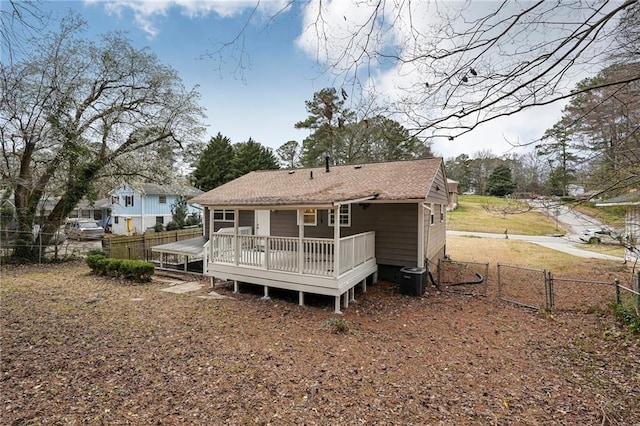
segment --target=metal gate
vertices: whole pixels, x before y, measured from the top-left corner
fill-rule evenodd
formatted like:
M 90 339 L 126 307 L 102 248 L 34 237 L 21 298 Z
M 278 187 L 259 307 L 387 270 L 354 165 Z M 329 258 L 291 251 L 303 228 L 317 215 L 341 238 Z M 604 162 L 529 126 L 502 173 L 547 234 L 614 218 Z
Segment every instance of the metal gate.
M 502 300 L 523 306 L 538 309 L 543 309 L 553 304 L 553 295 L 546 283 L 548 278 L 549 274 L 546 270 L 535 269 L 512 265 L 498 263 L 497 268 L 498 288 L 497 297 Z

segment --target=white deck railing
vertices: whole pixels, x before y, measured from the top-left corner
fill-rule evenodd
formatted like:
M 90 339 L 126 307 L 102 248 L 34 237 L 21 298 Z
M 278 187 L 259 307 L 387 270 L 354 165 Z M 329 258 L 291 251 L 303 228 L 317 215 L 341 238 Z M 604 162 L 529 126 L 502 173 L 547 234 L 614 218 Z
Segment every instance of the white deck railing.
M 215 233 L 209 242 L 208 262 L 226 264 L 310 275 L 327 276 L 336 276 L 335 267 L 335 245 L 333 239 L 315 238 L 303 238 L 300 248 L 300 239 L 296 237 L 285 237 L 246 235 L 219 234 Z M 375 232 L 362 233 L 339 239 L 339 260 L 338 265 L 339 275 L 356 268 L 370 259 L 375 258 Z
M 340 275 L 364 263 L 375 256 L 375 232 L 368 232 L 346 237 L 340 239 L 340 258 L 339 267 Z

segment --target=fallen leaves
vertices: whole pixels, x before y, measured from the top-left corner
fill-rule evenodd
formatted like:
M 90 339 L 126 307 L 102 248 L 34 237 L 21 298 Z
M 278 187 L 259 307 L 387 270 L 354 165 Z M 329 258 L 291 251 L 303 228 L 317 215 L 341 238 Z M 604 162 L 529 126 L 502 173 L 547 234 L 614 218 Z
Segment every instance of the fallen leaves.
M 639 342 L 618 329 L 609 314 L 557 313 L 554 319 L 487 299 L 434 293 L 420 299 L 400 295 L 392 282 L 370 286 L 335 322 L 332 298 L 306 298 L 314 306 L 302 307 L 281 297 L 265 301 L 248 291 L 236 295 L 223 288 L 220 293 L 231 298 L 218 300 L 200 299 L 209 289 L 179 295 L 160 292 L 161 285 L 129 286 L 88 274 L 88 269 L 80 264 L 2 270 L 1 294 L 2 361 L 0 373 L 1 417 L 3 424 L 293 424 L 600 424 L 603 419 L 620 424 L 640 423 Z M 334 333 L 328 324 L 346 325 L 344 332 Z

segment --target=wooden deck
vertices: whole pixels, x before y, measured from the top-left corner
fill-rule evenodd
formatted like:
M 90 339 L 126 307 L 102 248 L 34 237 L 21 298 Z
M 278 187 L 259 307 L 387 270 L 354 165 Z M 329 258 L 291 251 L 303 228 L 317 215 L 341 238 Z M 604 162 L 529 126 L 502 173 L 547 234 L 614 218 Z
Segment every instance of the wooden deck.
M 272 287 L 292 290 L 300 292 L 300 300 L 303 304 L 303 293 L 311 293 L 327 295 L 336 297 L 336 311 L 339 312 L 340 298 L 345 295 L 344 306 L 348 306 L 348 302 L 353 299 L 355 285 L 361 283 L 366 290 L 366 277 L 377 274 L 377 266 L 375 256 L 375 232 L 369 232 L 341 238 L 336 246 L 334 239 L 305 238 L 223 234 L 214 234 L 205 247 L 205 274 L 218 278 L 230 280 L 236 282 L 246 282 L 265 286 L 265 296 L 268 297 L 268 288 Z

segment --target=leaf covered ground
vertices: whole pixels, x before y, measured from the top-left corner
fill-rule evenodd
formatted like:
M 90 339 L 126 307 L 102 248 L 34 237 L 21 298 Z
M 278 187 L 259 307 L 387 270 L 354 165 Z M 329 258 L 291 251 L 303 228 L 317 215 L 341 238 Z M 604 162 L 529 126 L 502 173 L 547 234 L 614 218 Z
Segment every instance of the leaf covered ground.
M 90 275 L 87 267 L 80 263 L 51 266 L 7 266 L 1 271 L 1 339 L 0 423 L 8 425 L 183 425 L 187 424 L 272 425 L 445 425 L 640 424 L 640 341 L 618 326 L 609 311 L 540 313 L 497 302 L 493 297 L 471 297 L 430 292 L 421 299 L 400 295 L 396 285 L 385 281 L 369 287 L 340 317 L 333 313 L 332 299 L 307 297 L 312 306 L 302 307 L 281 295 L 266 301 L 248 288 L 239 295 L 220 289 L 230 299 L 216 300 L 198 298 L 209 290 L 179 295 L 159 291 L 163 284 L 132 285 L 116 280 Z

